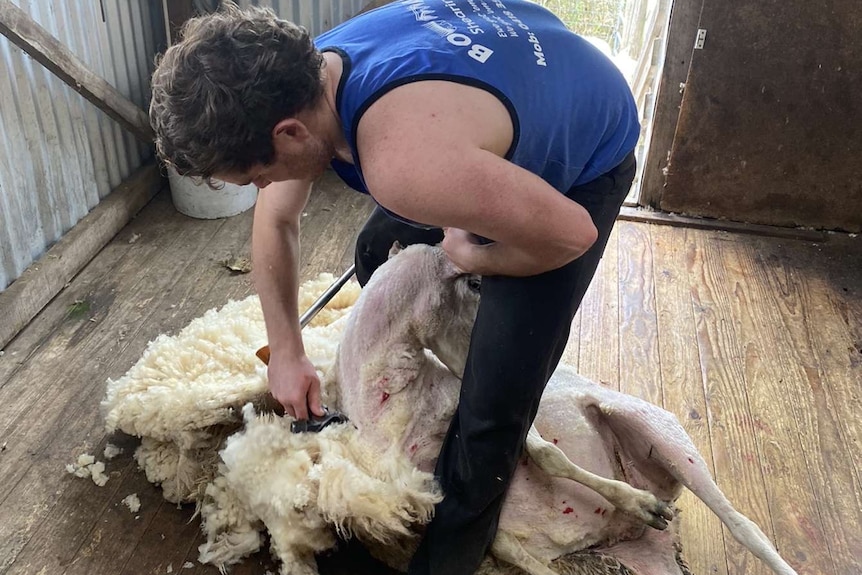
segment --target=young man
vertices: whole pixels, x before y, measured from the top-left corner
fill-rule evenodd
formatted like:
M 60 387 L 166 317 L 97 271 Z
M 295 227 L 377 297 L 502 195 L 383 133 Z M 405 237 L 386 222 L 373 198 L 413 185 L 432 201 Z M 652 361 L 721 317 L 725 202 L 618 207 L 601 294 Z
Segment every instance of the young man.
M 359 280 L 363 283 L 384 260 L 393 241 L 438 243 L 461 270 L 483 275 L 482 297 L 465 371 L 460 402 L 435 470 L 446 494 L 410 566 L 411 575 L 473 574 L 493 539 L 504 496 L 545 385 L 563 352 L 573 317 L 593 275 L 636 168 L 632 152 L 639 135 L 637 112 L 627 84 L 612 63 L 543 8 L 521 0 L 400 0 L 349 21 L 311 42 L 305 31 L 262 10 L 242 12 L 235 8 L 188 23 L 183 41 L 168 50 L 154 74 L 150 114 L 160 156 L 185 174 L 260 187 L 253 232 L 254 277 L 262 301 L 272 355 L 268 373 L 271 392 L 293 417 L 322 414 L 318 378 L 303 349 L 297 315 L 299 217 L 314 181 L 330 164 L 349 185 L 373 196 L 379 206 L 359 236 L 356 253 Z

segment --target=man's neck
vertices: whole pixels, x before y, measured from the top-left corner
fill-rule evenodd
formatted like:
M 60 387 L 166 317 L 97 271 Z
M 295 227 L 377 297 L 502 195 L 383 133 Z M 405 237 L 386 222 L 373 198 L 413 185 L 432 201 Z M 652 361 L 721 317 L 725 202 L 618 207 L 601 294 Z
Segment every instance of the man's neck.
M 332 148 L 334 156 L 338 159 L 353 164 L 352 152 L 345 138 L 337 105 L 337 92 L 343 69 L 342 59 L 338 54 L 331 52 L 324 52 L 325 65 L 323 69 L 324 85 L 323 103 L 324 107 L 321 111 L 324 130 L 328 141 Z

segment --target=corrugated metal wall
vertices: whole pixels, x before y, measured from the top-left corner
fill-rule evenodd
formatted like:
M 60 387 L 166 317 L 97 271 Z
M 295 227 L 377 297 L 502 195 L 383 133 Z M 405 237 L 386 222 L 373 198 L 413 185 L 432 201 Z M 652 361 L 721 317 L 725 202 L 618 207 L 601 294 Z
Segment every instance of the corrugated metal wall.
M 153 155 L 152 146 L 141 144 L 108 117 L 5 38 L 0 35 L 0 292 L 116 186 Z M 165 32 L 160 3 L 149 0 L 93 0 L 66 2 L 50 0 L 12 0 L 64 44 L 91 69 L 116 87 L 139 106 L 145 107 L 155 54 L 165 46 Z
M 154 155 L 152 147 L 138 142 L 117 124 L 0 35 L 0 292 L 4 289 L 128 175 Z M 52 0 L 13 0 L 97 73 L 145 110 L 155 54 L 166 46 L 162 3 L 156 0 L 83 0 L 56 2 Z M 270 7 L 281 17 L 301 24 L 315 36 L 359 12 L 369 0 L 239 0 L 240 6 L 258 5 Z M 214 0 L 196 0 L 195 5 L 201 9 L 219 4 Z

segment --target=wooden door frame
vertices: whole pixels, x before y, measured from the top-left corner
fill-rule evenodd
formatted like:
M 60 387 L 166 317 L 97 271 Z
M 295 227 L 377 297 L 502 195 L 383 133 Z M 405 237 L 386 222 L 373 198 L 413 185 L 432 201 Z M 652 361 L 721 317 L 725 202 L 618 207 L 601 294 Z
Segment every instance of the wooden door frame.
M 652 131 L 646 156 L 642 183 L 638 201 L 639 205 L 660 209 L 661 196 L 666 180 L 665 170 L 669 162 L 681 106 L 685 83 L 688 77 L 695 40 L 705 0 L 673 0 L 667 39 L 667 44 L 661 80 L 660 80 L 652 126 Z

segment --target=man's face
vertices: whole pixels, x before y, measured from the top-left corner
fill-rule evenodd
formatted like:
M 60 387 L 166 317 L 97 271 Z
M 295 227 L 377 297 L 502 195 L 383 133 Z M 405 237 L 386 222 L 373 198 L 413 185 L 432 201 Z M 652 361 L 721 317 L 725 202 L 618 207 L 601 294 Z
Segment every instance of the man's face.
M 222 181 L 226 183 L 242 186 L 253 184 L 260 189 L 270 184 L 273 180 L 266 175 L 268 171 L 268 167 L 261 164 L 256 164 L 251 169 L 246 172 L 221 172 L 214 175 L 214 179 Z
M 306 179 L 306 175 L 309 171 L 295 161 L 286 164 L 282 161 L 277 160 L 270 164 L 255 164 L 246 172 L 228 172 L 215 174 L 215 179 L 242 186 L 252 184 L 259 188 L 263 188 L 274 182 L 302 179 Z
M 276 135 L 273 140 L 275 156 L 271 164 L 255 164 L 248 170 L 244 172 L 229 172 L 216 174 L 215 178 L 230 183 L 241 185 L 253 184 L 259 188 L 263 188 L 274 182 L 293 180 L 313 180 L 323 174 L 333 156 L 333 152 L 328 148 L 323 140 L 317 136 L 308 132 L 304 132 L 301 138 Z

